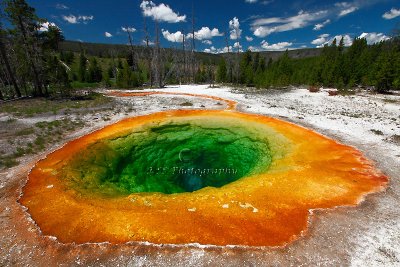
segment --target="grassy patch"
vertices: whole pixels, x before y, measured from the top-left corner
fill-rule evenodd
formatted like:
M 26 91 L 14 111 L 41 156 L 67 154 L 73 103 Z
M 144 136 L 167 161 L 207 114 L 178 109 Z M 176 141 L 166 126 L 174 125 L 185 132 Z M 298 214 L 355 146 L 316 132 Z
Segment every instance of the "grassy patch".
M 97 83 L 89 83 L 85 82 L 73 81 L 71 84 L 72 88 L 75 89 L 82 89 L 91 88 L 95 88 L 99 87 L 99 84 Z
M 30 128 L 26 128 L 18 131 L 18 132 L 15 133 L 16 136 L 27 136 L 35 133 L 35 129 L 31 127 Z
M 393 99 L 384 99 L 383 101 L 386 103 L 397 103 L 400 101 Z
M 64 120 L 46 121 L 37 122 L 34 127 L 23 129 L 15 133 L 15 135 L 20 137 L 29 135 L 34 134 L 35 137 L 32 142 L 30 142 L 23 144 L 23 142 L 18 142 L 19 139 L 8 139 L 8 143 L 16 147 L 13 153 L 8 155 L 4 155 L 4 150 L 0 155 L 0 168 L 9 168 L 18 165 L 19 163 L 17 159 L 29 154 L 33 154 L 38 153 L 43 150 L 50 145 L 62 140 L 66 133 L 73 131 L 84 126 L 84 122 L 80 120 L 76 121 L 73 121 L 69 119 L 62 119 Z
M 1 158 L 0 156 L 0 167 L 10 168 L 18 165 L 19 163 L 15 158 L 11 157 L 7 157 Z
M 83 108 L 93 108 L 110 103 L 113 100 L 98 93 L 93 92 L 83 95 L 76 95 L 70 98 L 66 99 L 50 100 L 52 99 L 40 98 L 26 99 L 22 100 L 9 102 L 4 104 L 0 106 L 0 113 L 8 113 L 14 115 L 18 117 L 32 117 L 36 115 L 49 113 L 56 114 L 63 110 L 68 110 L 70 111 Z M 14 121 L 12 120 L 10 123 Z
M 185 103 L 181 103 L 180 106 L 192 106 L 194 105 L 190 102 L 183 102 Z

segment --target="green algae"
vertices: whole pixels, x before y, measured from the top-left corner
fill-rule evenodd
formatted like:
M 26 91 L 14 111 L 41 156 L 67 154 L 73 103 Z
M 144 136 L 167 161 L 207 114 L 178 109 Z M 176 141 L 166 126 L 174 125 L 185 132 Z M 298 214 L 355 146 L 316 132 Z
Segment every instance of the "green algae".
M 201 121 L 169 122 L 144 126 L 138 130 L 98 141 L 77 154 L 65 167 L 63 176 L 71 187 L 83 193 L 98 193 L 102 195 L 116 196 L 137 193 L 157 192 L 166 194 L 170 194 L 196 191 L 206 187 L 221 187 L 249 175 L 268 170 L 273 158 L 269 145 L 268 139 L 254 129 L 249 129 L 240 123 L 234 121 L 222 126 L 220 121 Z

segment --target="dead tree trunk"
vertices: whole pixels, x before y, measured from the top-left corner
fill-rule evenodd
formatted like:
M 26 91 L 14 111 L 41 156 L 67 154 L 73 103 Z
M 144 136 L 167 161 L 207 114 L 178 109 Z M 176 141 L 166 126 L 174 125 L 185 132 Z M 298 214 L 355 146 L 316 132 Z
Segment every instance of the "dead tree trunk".
M 182 68 L 183 70 L 181 74 L 181 83 L 185 83 L 186 69 L 186 58 L 185 41 L 185 33 L 183 29 L 182 31 L 182 37 L 183 35 L 182 44 L 183 60 L 183 64 Z
M 135 56 L 133 44 L 133 40 L 131 35 L 131 31 L 129 27 L 127 25 L 126 29 L 128 36 L 128 40 L 129 40 L 131 56 L 132 64 L 131 69 L 132 67 L 132 71 L 135 71 L 137 68 L 135 60 Z
M 153 87 L 153 74 L 151 60 L 152 52 L 149 46 L 149 38 L 147 26 L 146 19 L 144 16 L 144 31 L 145 35 L 146 51 L 147 65 L 149 73 L 148 78 L 149 76 L 150 87 Z
M 192 80 L 194 84 L 195 82 L 195 76 L 196 72 L 195 67 L 195 26 L 194 9 L 194 3 L 192 6 L 192 45 L 191 56 L 191 60 Z
M 156 33 L 156 37 L 155 42 L 156 46 L 155 51 L 155 58 L 154 56 L 155 62 L 155 79 L 159 88 L 163 88 L 163 84 L 162 80 L 163 80 L 162 75 L 161 56 L 160 41 L 160 37 L 159 24 L 157 20 L 155 23 Z

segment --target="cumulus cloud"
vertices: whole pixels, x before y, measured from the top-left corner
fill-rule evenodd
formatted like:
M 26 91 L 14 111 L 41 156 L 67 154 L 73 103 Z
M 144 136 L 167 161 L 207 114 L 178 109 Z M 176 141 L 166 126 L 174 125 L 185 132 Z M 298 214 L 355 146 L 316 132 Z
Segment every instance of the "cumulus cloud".
M 249 42 L 253 41 L 253 37 L 245 36 L 247 37 L 245 37 L 248 42 Z
M 211 48 L 207 48 L 203 50 L 206 53 L 210 53 L 217 54 L 224 53 L 228 52 L 228 48 L 226 47 L 222 48 L 218 48 L 218 49 L 213 46 L 209 47 Z M 232 46 L 230 46 L 229 49 L 230 53 L 232 50 Z
M 328 34 L 321 34 L 323 35 L 319 35 L 318 38 L 312 41 L 311 44 L 318 45 L 324 44 L 324 43 L 328 42 L 328 41 L 327 37 L 328 39 L 330 35 Z
M 259 52 L 262 50 L 258 47 L 253 46 L 249 46 L 248 49 L 249 51 L 254 52 Z
M 254 30 L 254 35 L 258 37 L 265 37 L 271 33 L 289 31 L 291 30 L 303 28 L 307 26 L 312 22 L 320 20 L 326 17 L 329 12 L 325 10 L 321 10 L 323 11 L 318 11 L 313 13 L 302 11 L 300 11 L 297 15 L 285 18 L 278 17 L 257 19 L 251 24 L 253 32 Z
M 40 25 L 39 31 L 42 32 L 47 32 L 49 29 L 49 27 L 57 27 L 59 30 L 59 28 L 55 23 L 51 22 L 45 22 L 41 24 Z
M 222 36 L 223 34 L 219 32 L 220 31 L 216 28 L 212 29 L 212 30 L 208 27 L 202 27 L 201 29 L 195 32 L 195 39 L 199 40 L 212 39 L 213 37 Z M 192 38 L 192 34 L 189 34 L 188 37 L 191 38 Z
M 63 20 L 71 24 L 77 24 L 82 23 L 86 24 L 90 21 L 94 19 L 94 16 L 90 15 L 86 16 L 87 15 L 82 15 L 76 16 L 71 14 L 67 16 L 65 15 L 62 16 Z
M 124 32 L 131 32 L 132 33 L 137 31 L 135 28 L 131 27 L 121 27 L 121 30 Z
M 204 49 L 204 52 L 207 53 L 218 53 L 219 50 L 217 49 L 213 46 L 212 46 L 209 48 Z
M 259 0 L 245 0 L 246 3 L 255 3 Z
M 363 33 L 358 37 L 360 38 L 364 38 L 366 39 L 368 44 L 373 44 L 378 43 L 382 41 L 385 41 L 390 39 L 391 38 L 387 36 L 382 33 L 379 33 L 374 32 L 370 33 Z
M 212 41 L 210 40 L 203 40 L 202 43 L 204 44 L 211 45 L 212 43 Z
M 325 20 L 324 22 L 316 24 L 313 29 L 314 30 L 316 31 L 320 30 L 325 26 L 331 22 L 331 20 L 329 19 Z
M 319 38 L 316 39 L 311 42 L 312 44 L 316 45 L 317 48 L 321 48 L 325 46 L 326 45 L 331 45 L 336 38 L 336 42 L 338 45 L 340 41 L 343 37 L 344 45 L 345 46 L 351 46 L 353 42 L 353 39 L 348 34 L 344 35 L 337 35 L 331 38 L 329 34 L 322 34 L 324 35 L 320 35 Z
M 288 49 L 291 45 L 292 47 L 292 43 L 288 42 L 281 42 L 273 44 L 269 44 L 267 41 L 263 40 L 261 43 L 261 45 L 262 49 L 267 50 L 280 51 Z
M 398 9 L 392 8 L 391 10 L 387 12 L 382 15 L 383 18 L 388 20 L 396 18 L 396 17 L 400 16 L 400 9 Z
M 182 22 L 186 21 L 186 15 L 181 16 L 177 13 L 172 10 L 169 6 L 163 3 L 156 5 L 154 2 L 150 1 L 143 1 L 140 5 L 141 8 L 144 15 L 144 16 L 151 17 L 155 20 L 163 22 L 174 23 Z
M 167 30 L 162 29 L 164 30 L 162 30 L 163 37 L 167 40 L 171 42 L 182 43 L 183 41 L 183 36 L 184 36 L 182 32 L 180 31 L 174 32 L 176 33 L 171 33 Z
M 237 17 L 234 17 L 233 19 L 229 21 L 230 37 L 231 40 L 236 40 L 241 38 L 242 30 L 240 28 L 240 23 Z
M 242 47 L 239 42 L 235 42 L 233 47 L 236 48 L 242 48 Z
M 110 38 L 114 36 L 110 33 L 108 32 L 105 32 L 104 35 L 105 37 Z

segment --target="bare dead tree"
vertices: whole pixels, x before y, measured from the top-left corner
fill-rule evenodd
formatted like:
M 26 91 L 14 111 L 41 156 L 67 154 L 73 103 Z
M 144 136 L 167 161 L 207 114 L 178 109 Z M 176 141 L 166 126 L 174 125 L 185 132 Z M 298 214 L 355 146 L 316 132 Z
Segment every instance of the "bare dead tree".
M 155 69 L 154 77 L 158 87 L 162 88 L 163 86 L 163 81 L 161 63 L 161 58 L 160 39 L 160 35 L 159 24 L 157 20 L 155 20 L 155 30 L 156 34 L 155 41 L 155 47 L 153 61 L 154 61 Z
M 132 71 L 135 71 L 137 68 L 135 54 L 134 50 L 133 41 L 131 30 L 131 28 L 127 26 L 126 29 L 128 36 L 128 40 L 129 40 L 131 56 L 132 64 L 131 69 L 132 67 Z
M 144 39 L 146 47 L 145 52 L 147 60 L 146 60 L 149 73 L 149 77 L 150 87 L 153 87 L 153 74 L 151 60 L 148 58 L 151 58 L 152 51 L 150 50 L 149 43 L 149 36 L 147 26 L 146 18 L 144 15 L 144 22 L 143 24 L 144 28 L 143 30 L 145 35 L 145 39 Z
M 225 41 L 227 49 L 227 52 L 228 56 L 226 58 L 228 68 L 229 80 L 229 81 L 233 83 L 233 66 L 232 61 L 229 55 L 230 51 L 229 36 L 228 37 L 229 30 L 229 28 L 225 33 Z
M 241 32 L 239 26 L 239 22 L 238 24 L 234 23 L 231 24 L 232 33 L 234 34 L 236 42 L 234 45 L 234 46 L 236 45 L 237 46 L 236 63 L 236 80 L 237 84 L 239 84 L 240 68 L 239 64 L 240 62 L 240 38 Z M 236 19 L 235 17 L 234 19 Z M 234 47 L 233 48 L 234 50 Z
M 196 62 L 195 61 L 195 24 L 194 5 L 193 1 L 192 4 L 192 37 L 191 54 L 191 64 L 192 78 L 192 82 L 195 83 L 195 77 L 196 73 L 195 66 Z
M 227 32 L 230 32 L 228 31 L 224 34 L 225 36 L 225 41 L 227 49 L 227 53 L 229 54 L 230 50 L 229 41 Z
M 185 79 L 186 73 L 186 56 L 185 39 L 185 32 L 186 31 L 182 30 L 182 62 L 182 71 L 180 77 L 181 75 L 181 84 L 183 81 L 183 84 Z

